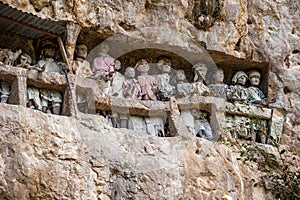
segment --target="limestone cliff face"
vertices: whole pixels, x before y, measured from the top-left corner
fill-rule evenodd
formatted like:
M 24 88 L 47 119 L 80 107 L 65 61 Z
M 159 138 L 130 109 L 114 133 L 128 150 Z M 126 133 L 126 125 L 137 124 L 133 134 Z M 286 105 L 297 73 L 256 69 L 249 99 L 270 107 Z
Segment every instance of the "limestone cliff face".
M 254 188 L 250 178 L 258 179 L 257 166 L 248 166 L 236 160 L 236 155 L 228 148 L 221 144 L 200 139 L 189 140 L 180 137 L 168 138 L 157 138 L 145 136 L 128 130 L 110 128 L 101 116 L 80 114 L 77 118 L 48 115 L 19 106 L 1 105 L 0 129 L 1 139 L 0 176 L 0 198 L 7 199 L 220 199 L 224 193 L 236 199 L 273 199 L 261 187 Z M 206 46 L 207 50 L 214 55 L 215 60 L 222 60 L 222 56 L 228 56 L 232 59 L 245 59 L 245 63 L 250 62 L 269 62 L 268 76 L 269 82 L 267 86 L 269 97 L 276 100 L 273 106 L 287 112 L 281 144 L 294 147 L 299 155 L 300 143 L 300 25 L 299 19 L 300 11 L 300 2 L 296 0 L 283 1 L 279 0 L 216 0 L 212 1 L 190 0 L 138 0 L 134 1 L 106 0 L 51 1 L 27 0 L 22 1 L 2 0 L 18 8 L 41 16 L 58 20 L 66 20 L 78 23 L 87 34 L 90 30 L 102 38 L 90 40 L 80 35 L 79 40 L 88 42 L 92 47 L 94 42 L 99 42 L 119 33 L 130 38 L 137 38 L 154 43 L 179 47 L 189 52 L 198 53 L 195 43 Z
M 251 179 L 259 179 L 256 165 L 246 166 L 236 159 L 238 155 L 234 153 L 224 145 L 202 139 L 186 139 L 182 137 L 173 137 L 167 138 L 153 137 L 125 129 L 115 129 L 107 126 L 104 118 L 96 115 L 79 114 L 78 119 L 67 117 L 48 115 L 38 111 L 32 111 L 22 106 L 6 105 L 1 104 L 1 142 L 0 173 L 1 199 L 219 199 L 225 194 L 229 195 L 235 199 L 270 199 L 262 188 L 254 188 Z M 267 147 L 271 152 L 273 148 Z

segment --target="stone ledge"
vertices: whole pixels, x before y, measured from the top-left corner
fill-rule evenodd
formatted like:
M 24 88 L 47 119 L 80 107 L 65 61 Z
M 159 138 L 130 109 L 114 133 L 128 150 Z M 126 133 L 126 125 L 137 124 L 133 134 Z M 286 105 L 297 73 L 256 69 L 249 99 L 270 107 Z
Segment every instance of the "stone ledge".
M 272 109 L 260 107 L 249 105 L 244 104 L 235 102 L 234 104 L 232 103 L 226 102 L 226 112 L 227 114 L 236 115 L 248 116 L 252 118 L 267 119 L 267 120 L 271 119 L 272 115 Z
M 96 103 L 99 107 L 98 108 L 106 110 L 110 108 L 119 109 L 121 113 L 123 109 L 128 109 L 138 115 L 144 115 L 144 112 L 150 112 L 159 113 L 172 112 L 178 109 L 183 110 L 197 108 L 197 109 L 206 110 L 207 112 L 211 112 L 213 106 L 215 111 L 225 111 L 225 103 L 224 99 L 220 98 L 213 97 L 195 96 L 195 97 L 183 99 L 177 99 L 175 105 L 176 106 L 171 106 L 172 102 L 170 101 L 162 101 L 140 100 L 129 100 L 117 98 L 109 97 L 102 97 L 97 99 Z M 140 111 L 134 111 L 135 109 Z
M 65 91 L 65 90 L 68 86 L 68 84 L 65 75 L 62 75 L 58 73 L 49 73 L 39 72 L 35 70 L 31 70 L 25 69 L 27 72 L 27 81 L 29 86 L 33 86 L 39 88 L 48 89 L 52 89 L 57 90 L 61 92 Z M 69 75 L 69 79 L 71 83 L 75 82 L 70 78 L 73 76 Z
M 142 115 L 146 116 L 153 115 L 161 115 L 165 116 L 167 112 L 172 112 L 171 107 L 169 102 L 156 101 L 146 100 L 148 101 L 142 100 L 127 100 L 115 98 L 110 98 L 110 101 L 112 109 L 121 110 L 125 110 L 125 112 L 128 108 L 130 114 L 131 113 L 137 115 Z
M 148 116 L 163 116 L 169 118 L 169 121 L 175 129 L 173 135 L 178 135 L 182 130 L 186 130 L 186 128 L 182 129 L 181 123 L 183 124 L 180 114 L 180 110 L 197 108 L 209 112 L 210 123 L 214 132 L 218 134 L 220 132 L 220 128 L 225 118 L 225 103 L 224 99 L 220 98 L 200 96 L 192 96 L 188 98 L 177 99 L 173 98 L 169 101 L 131 100 L 110 97 L 103 94 L 97 80 L 90 78 L 85 78 L 73 75 L 74 74 L 68 74 L 74 100 L 76 100 L 76 92 L 83 92 L 87 97 L 89 108 L 94 114 L 96 110 L 108 111 L 112 111 L 113 113 L 134 115 L 147 117 Z M 21 105 L 26 106 L 26 90 L 27 86 L 35 87 L 45 89 L 52 89 L 57 91 L 64 92 L 64 100 L 62 113 L 63 115 L 72 116 L 73 109 L 69 94 L 67 81 L 65 76 L 57 73 L 49 73 L 39 72 L 35 70 L 31 70 L 9 66 L 5 66 L 3 70 L 5 76 L 23 77 L 22 82 L 17 84 L 24 86 L 22 90 L 18 90 L 20 95 L 22 94 L 24 101 Z
M 12 81 L 13 80 L 15 76 L 21 76 L 26 77 L 26 69 L 21 68 L 17 67 L 16 67 L 9 65 L 0 64 L 0 75 L 2 75 L 6 77 L 10 81 Z M 5 77 L 4 79 L 6 80 Z
M 187 98 L 183 98 L 177 99 L 177 103 L 178 103 L 180 109 L 183 110 L 196 108 L 199 109 L 203 109 L 209 112 L 211 108 L 212 107 L 210 106 L 214 104 L 216 109 L 217 110 L 225 111 L 225 100 L 222 98 L 215 97 L 209 96 L 198 96 L 194 95 Z

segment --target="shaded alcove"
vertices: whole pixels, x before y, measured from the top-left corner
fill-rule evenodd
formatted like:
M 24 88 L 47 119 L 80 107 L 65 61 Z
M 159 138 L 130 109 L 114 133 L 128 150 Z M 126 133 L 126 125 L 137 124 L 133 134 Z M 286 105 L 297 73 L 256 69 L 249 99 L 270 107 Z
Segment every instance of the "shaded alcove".
M 126 35 L 116 34 L 110 37 L 104 36 L 95 31 L 90 32 L 86 30 L 81 31 L 77 44 L 84 43 L 88 46 L 89 52 L 87 59 L 92 66 L 93 59 L 98 56 L 99 50 L 98 45 L 99 45 L 104 42 L 110 46 L 110 51 L 107 53 L 112 57 L 121 61 L 122 65 L 121 72 L 124 72 L 126 67 L 130 66 L 134 67 L 137 62 L 142 58 L 149 59 L 151 63 L 151 67 L 154 71 L 150 71 L 149 74 L 155 74 L 155 65 L 159 56 L 167 56 L 171 58 L 173 63 L 173 69 L 184 69 L 190 82 L 193 76 L 192 71 L 192 65 L 198 62 L 205 62 L 209 66 L 216 67 L 201 44 L 194 41 L 189 43 L 185 40 L 192 40 L 179 33 L 171 31 L 170 35 L 167 33 L 171 30 L 157 30 L 157 31 L 147 28 L 142 28 L 133 31 L 129 31 Z M 177 37 L 177 40 L 172 40 L 172 36 Z M 182 46 L 183 42 L 187 46 Z M 88 36 L 85 39 L 84 36 Z M 98 42 L 98 44 L 94 44 Z
M 198 62 L 204 62 L 208 68 L 207 79 L 211 74 L 209 73 L 217 67 L 224 69 L 224 82 L 229 85 L 231 84 L 231 80 L 234 73 L 240 70 L 244 71 L 246 73 L 252 69 L 258 70 L 261 74 L 261 81 L 260 88 L 267 96 L 268 92 L 268 76 L 269 64 L 265 62 L 260 63 L 238 58 L 221 52 L 216 51 L 206 50 L 203 43 L 191 40 L 188 46 L 184 46 L 186 38 L 177 37 L 177 41 L 168 41 L 172 37 L 164 39 L 160 38 L 159 32 L 152 35 L 147 35 L 147 32 L 139 31 L 133 32 L 129 35 L 113 34 L 110 30 L 93 28 L 91 29 L 84 28 L 79 35 L 77 44 L 85 44 L 88 46 L 89 54 L 87 58 L 91 65 L 93 60 L 97 55 L 98 51 L 96 47 L 104 41 L 110 45 L 109 55 L 121 61 L 122 65 L 120 72 L 124 73 L 126 67 L 130 66 L 134 67 L 137 61 L 143 58 L 149 59 L 151 63 L 152 71 L 149 71 L 150 74 L 155 74 L 156 63 L 159 56 L 167 56 L 171 58 L 173 63 L 173 69 L 184 69 L 189 82 L 193 81 L 193 73 L 192 66 Z
M 8 74 L 4 75 L 3 76 L 1 72 L 0 75 L 0 85 L 2 81 L 5 82 L 7 82 L 9 85 L 10 90 L 10 94 L 9 94 L 7 103 L 10 104 L 18 105 L 19 101 L 19 97 L 18 93 L 19 93 L 17 85 L 18 84 L 18 80 L 16 76 Z M 1 90 L 0 93 L 2 96 Z
M 36 59 L 35 48 L 34 50 L 33 40 L 29 38 L 25 37 L 12 33 L 3 32 L 1 33 L 0 34 L 0 49 L 9 49 L 15 52 L 20 49 L 22 49 L 22 52 L 27 54 L 30 55 L 34 63 L 35 63 Z M 18 63 L 18 60 L 16 60 L 16 63 Z
M 259 87 L 267 97 L 268 93 L 268 89 L 269 67 L 269 63 L 265 62 L 256 62 L 250 61 L 243 59 L 237 58 L 233 56 L 228 55 L 224 53 L 215 51 L 208 51 L 209 54 L 216 65 L 224 70 L 224 83 L 225 83 L 231 86 L 232 82 L 231 80 L 235 72 L 240 71 L 240 70 L 246 72 L 246 73 L 254 69 L 260 72 L 261 76 L 260 82 L 261 80 L 261 82 Z M 250 85 L 249 80 L 246 84 L 247 88 Z
M 143 58 L 148 58 L 151 64 L 151 69 L 148 74 L 155 74 L 158 72 L 156 67 L 157 59 L 161 56 L 168 56 L 172 61 L 172 66 L 173 70 L 171 76 L 176 72 L 174 70 L 181 69 L 185 71 L 188 81 L 192 83 L 194 74 L 193 73 L 192 66 L 198 62 L 204 62 L 208 68 L 208 72 L 206 78 L 207 80 L 211 76 L 211 72 L 216 68 L 222 68 L 224 71 L 224 83 L 231 85 L 232 81 L 231 80 L 235 72 L 240 71 L 248 72 L 253 69 L 258 70 L 261 74 L 261 82 L 259 87 L 263 91 L 266 96 L 268 95 L 268 79 L 269 63 L 265 62 L 255 62 L 244 59 L 237 58 L 233 56 L 220 52 L 207 50 L 207 51 L 201 54 L 193 52 L 186 51 L 183 49 L 177 50 L 175 49 L 179 47 L 174 47 L 173 51 L 168 51 L 164 49 L 151 48 L 137 49 L 128 52 L 115 58 L 121 61 L 122 64 L 121 73 L 124 73 L 125 69 L 129 66 L 134 67 L 137 61 Z M 115 47 L 111 47 L 110 55 L 118 55 L 118 52 L 114 52 Z M 250 82 L 248 81 L 246 87 L 250 86 Z
M 47 93 L 51 92 L 60 93 L 62 100 L 61 104 L 60 115 L 69 116 L 71 116 L 72 110 L 70 92 L 69 90 L 67 81 L 65 76 L 57 73 L 42 73 L 38 72 L 35 70 L 26 70 L 27 76 L 25 81 L 27 86 L 26 89 L 26 95 L 28 95 L 29 89 L 30 88 L 34 88 L 39 90 L 38 96 L 42 97 L 42 90 Z M 50 99 L 48 103 L 52 103 Z M 26 106 L 29 106 L 28 101 Z M 51 98 L 53 97 L 51 93 Z M 46 99 L 50 97 L 45 98 Z
M 10 34 L 3 32 L 5 33 L 0 33 L 0 49 L 9 49 L 13 52 L 15 52 L 20 49 L 22 50 L 22 54 L 27 54 L 31 57 L 32 61 L 30 64 L 32 65 L 36 64 L 39 59 L 41 59 L 42 49 L 42 43 L 47 40 L 51 41 L 52 42 L 57 46 L 56 51 L 57 55 L 56 56 L 56 60 L 60 62 L 63 62 L 63 57 L 58 47 L 57 40 L 52 38 L 52 39 L 47 37 L 43 39 L 39 40 L 33 40 L 33 39 L 21 36 L 14 33 L 8 33 Z M 20 57 L 18 57 L 13 64 L 15 66 L 20 63 Z
M 148 48 L 144 49 L 140 49 L 134 50 L 123 55 L 117 58 L 117 59 L 121 61 L 122 65 L 121 73 L 124 73 L 126 67 L 135 67 L 136 63 L 141 59 L 149 59 L 151 68 L 150 66 L 149 74 L 159 74 L 160 72 L 157 68 L 157 64 L 159 57 L 164 56 L 170 58 L 172 62 L 172 65 L 171 76 L 175 75 L 175 70 L 182 69 L 184 69 L 186 75 L 188 80 L 191 81 L 192 79 L 193 73 L 192 68 L 193 64 L 188 61 L 184 58 L 179 55 L 176 54 L 165 50 L 159 49 L 155 49 Z

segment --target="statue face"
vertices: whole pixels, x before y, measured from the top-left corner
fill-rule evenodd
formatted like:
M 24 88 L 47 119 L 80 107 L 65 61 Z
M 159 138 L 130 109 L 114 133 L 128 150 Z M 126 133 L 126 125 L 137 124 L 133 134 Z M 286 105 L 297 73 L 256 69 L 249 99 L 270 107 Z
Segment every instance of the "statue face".
M 134 68 L 127 68 L 125 72 L 126 77 L 130 78 L 134 78 L 135 76 L 135 72 Z
M 202 66 L 196 66 L 194 69 L 194 73 L 199 75 L 200 76 L 204 79 L 206 75 L 207 71 L 207 68 Z
M 245 85 L 246 81 L 247 81 L 247 77 L 246 76 L 242 76 L 237 79 L 237 84 L 241 85 Z
M 192 109 L 191 112 L 191 114 L 195 117 L 199 115 L 199 113 L 197 109 Z
M 161 71 L 161 72 L 165 73 L 169 73 L 171 69 L 171 63 L 164 60 L 159 60 L 158 63 L 158 67 Z
M 4 81 L 1 82 L 1 87 L 4 88 L 9 88 L 10 86 L 10 84 L 8 82 Z
M 44 51 L 46 57 L 54 58 L 56 53 L 55 49 L 53 48 L 45 48 Z
M 257 77 L 255 76 L 250 78 L 250 82 L 252 86 L 259 86 L 260 82 L 260 79 Z
M 223 83 L 224 77 L 224 72 L 221 70 L 217 70 L 214 74 L 213 76 L 215 83 Z
M 82 47 L 79 47 L 77 50 L 77 55 L 80 57 L 86 58 L 87 54 L 87 49 Z
M 27 58 L 25 56 L 21 55 L 20 61 L 21 65 L 25 65 L 27 62 Z
M 141 61 L 137 68 L 138 71 L 142 73 L 147 73 L 148 72 L 150 68 L 148 63 L 146 61 L 142 61 L 142 63 Z
M 103 53 L 108 53 L 110 48 L 108 44 L 101 44 L 100 48 L 100 52 Z
M 115 60 L 114 62 L 115 66 L 114 68 L 115 70 L 119 70 L 121 67 L 121 62 L 119 60 Z
M 182 81 L 186 79 L 185 72 L 182 70 L 180 70 L 176 72 L 176 78 L 178 81 Z

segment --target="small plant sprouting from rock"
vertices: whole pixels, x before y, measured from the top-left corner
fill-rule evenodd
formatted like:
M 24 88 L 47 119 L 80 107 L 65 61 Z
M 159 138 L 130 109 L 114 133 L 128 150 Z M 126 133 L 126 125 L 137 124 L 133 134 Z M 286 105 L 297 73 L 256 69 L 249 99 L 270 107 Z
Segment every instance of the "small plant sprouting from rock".
M 254 187 L 258 186 L 262 186 L 266 191 L 270 191 L 276 199 L 285 200 L 295 200 L 300 199 L 300 166 L 295 165 L 295 163 L 299 163 L 298 158 L 289 150 L 280 148 L 280 146 L 273 147 L 277 149 L 272 153 L 271 150 L 272 146 L 268 146 L 252 142 L 242 141 L 227 138 L 223 139 L 218 140 L 222 143 L 229 147 L 236 147 L 238 150 L 239 156 L 241 156 L 236 159 L 243 161 L 245 163 L 249 162 L 253 162 L 257 163 L 258 169 L 263 174 L 260 176 L 260 180 L 256 180 L 252 179 L 254 183 Z M 268 151 L 266 147 L 270 147 Z

